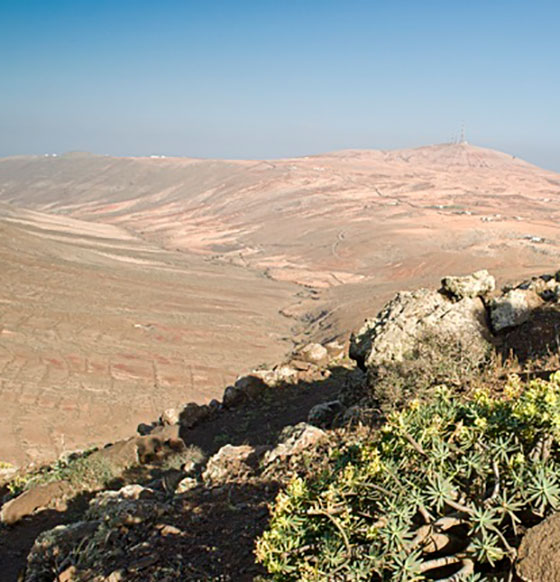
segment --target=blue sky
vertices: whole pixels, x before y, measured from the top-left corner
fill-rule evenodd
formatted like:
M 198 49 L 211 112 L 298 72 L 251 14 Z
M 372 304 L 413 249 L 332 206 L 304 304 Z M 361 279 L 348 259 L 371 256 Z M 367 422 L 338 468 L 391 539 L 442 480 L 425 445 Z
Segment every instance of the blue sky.
M 258 158 L 308 154 L 346 148 L 404 148 L 449 141 L 465 122 L 469 142 L 503 150 L 560 172 L 560 3 L 549 1 L 364 0 L 226 1 L 27 0 L 0 1 L 0 155 L 81 150 L 120 155 L 162 154 L 207 157 Z

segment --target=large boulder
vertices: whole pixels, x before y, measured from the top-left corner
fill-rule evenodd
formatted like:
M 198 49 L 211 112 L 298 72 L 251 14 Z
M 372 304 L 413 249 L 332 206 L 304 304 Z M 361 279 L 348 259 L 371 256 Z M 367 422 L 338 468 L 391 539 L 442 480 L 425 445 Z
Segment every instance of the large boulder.
M 456 337 L 471 353 L 471 357 L 475 359 L 485 357 L 489 347 L 489 331 L 486 324 L 486 314 L 482 299 L 467 297 L 455 302 L 451 301 L 445 294 L 427 289 L 421 289 L 413 292 L 400 292 L 389 302 L 375 318 L 366 320 L 365 324 L 351 339 L 350 356 L 368 370 L 374 370 L 393 363 L 401 362 L 415 350 L 429 334 L 449 340 Z
M 516 569 L 518 576 L 525 582 L 560 582 L 560 512 L 552 515 L 536 526 L 530 529 L 524 537 L 519 548 Z
M 529 319 L 533 310 L 543 302 L 534 290 L 530 289 L 523 289 L 517 288 L 509 291 L 503 295 L 492 300 L 489 305 L 491 323 L 494 332 L 498 332 L 521 325 Z

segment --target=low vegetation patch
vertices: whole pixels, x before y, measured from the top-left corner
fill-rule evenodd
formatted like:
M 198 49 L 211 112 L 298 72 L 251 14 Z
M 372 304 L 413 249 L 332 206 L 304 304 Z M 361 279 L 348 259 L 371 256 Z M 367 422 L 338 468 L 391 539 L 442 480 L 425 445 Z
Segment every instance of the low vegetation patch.
M 383 581 L 416 582 L 424 580 L 454 581 L 511 580 L 517 548 L 524 531 L 560 507 L 560 447 L 560 373 L 547 380 L 534 379 L 524 386 L 516 376 L 510 377 L 500 397 L 482 390 L 461 399 L 447 387 L 440 387 L 430 402 L 411 401 L 403 410 L 390 414 L 382 428 L 368 438 L 358 436 L 353 442 L 331 452 L 328 466 L 307 479 L 298 477 L 277 497 L 268 529 L 257 542 L 257 557 L 276 581 Z
M 423 400 L 432 396 L 434 388 L 444 383 L 456 390 L 469 390 L 482 384 L 497 367 L 497 358 L 489 345 L 487 355 L 482 355 L 471 347 L 467 339 L 455 335 L 426 332 L 413 351 L 407 354 L 402 361 L 390 363 L 370 374 L 371 395 L 377 407 L 385 414 L 400 408 L 411 400 L 417 398 Z
M 75 490 L 104 487 L 116 477 L 116 470 L 110 462 L 102 457 L 87 452 L 79 455 L 75 455 L 57 460 L 54 464 L 42 468 L 37 471 L 15 476 L 8 484 L 7 487 L 12 497 L 32 488 L 56 481 L 68 481 Z

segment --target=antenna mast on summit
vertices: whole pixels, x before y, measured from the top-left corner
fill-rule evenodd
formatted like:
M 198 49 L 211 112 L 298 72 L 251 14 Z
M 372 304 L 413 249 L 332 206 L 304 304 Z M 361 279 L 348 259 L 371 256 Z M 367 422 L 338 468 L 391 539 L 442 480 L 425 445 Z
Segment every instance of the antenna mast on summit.
M 465 137 L 465 126 L 464 121 L 461 125 L 460 144 L 465 144 L 467 143 Z

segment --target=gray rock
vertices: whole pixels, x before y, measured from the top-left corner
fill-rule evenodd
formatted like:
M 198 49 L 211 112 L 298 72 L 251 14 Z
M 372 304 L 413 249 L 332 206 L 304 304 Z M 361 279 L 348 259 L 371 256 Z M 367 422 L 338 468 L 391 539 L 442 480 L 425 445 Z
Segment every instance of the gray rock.
M 247 398 L 252 399 L 257 398 L 266 389 L 267 385 L 263 378 L 258 375 L 258 373 L 251 373 L 251 374 L 238 378 L 235 383 L 235 387 L 239 389 Z
M 181 426 L 189 429 L 194 427 L 199 424 L 210 416 L 210 408 L 206 405 L 199 405 L 195 403 L 190 403 L 180 412 L 179 421 Z
M 180 412 L 175 408 L 168 408 L 161 413 L 160 420 L 161 425 L 174 425 L 179 423 L 180 416 Z
M 293 426 L 285 427 L 279 436 L 278 443 L 273 449 L 267 452 L 264 456 L 263 462 L 264 466 L 268 466 L 278 461 L 282 462 L 291 456 L 300 454 L 304 451 L 310 448 L 320 441 L 326 434 L 323 430 L 303 422 Z
M 424 289 L 411 292 L 400 292 L 389 302 L 375 318 L 367 320 L 362 328 L 351 338 L 350 355 L 361 366 L 371 370 L 396 362 L 402 361 L 411 354 L 426 335 L 431 334 L 445 338 L 458 338 L 472 353 L 473 359 L 486 357 L 489 346 L 489 331 L 486 324 L 486 313 L 481 298 L 465 298 L 456 302 L 451 301 L 440 292 Z
M 493 276 L 489 274 L 487 270 L 481 270 L 467 276 L 448 276 L 442 279 L 442 286 L 443 290 L 458 299 L 469 298 L 473 298 L 486 295 L 495 290 L 495 280 Z
M 336 416 L 340 414 L 345 409 L 340 400 L 332 401 L 318 404 L 311 408 L 308 415 L 307 422 L 312 425 L 323 428 L 329 428 L 332 424 Z
M 205 470 L 202 475 L 203 481 L 213 483 L 222 482 L 237 479 L 252 473 L 257 465 L 260 451 L 248 445 L 235 446 L 228 444 L 221 448 L 218 452 L 209 459 Z
M 344 358 L 345 354 L 345 348 L 344 344 L 342 344 L 336 341 L 332 341 L 324 345 L 328 353 L 329 359 L 334 360 L 338 360 Z
M 320 367 L 327 365 L 329 358 L 329 354 L 327 348 L 317 343 L 311 343 L 306 345 L 298 351 L 298 355 L 301 360 L 305 361 Z
M 490 303 L 489 308 L 492 327 L 495 332 L 499 332 L 503 330 L 521 325 L 529 319 L 532 311 L 540 301 L 537 296 L 532 290 L 514 289 L 509 291 L 503 296 L 493 299 Z
M 231 408 L 239 404 L 244 399 L 244 395 L 241 389 L 235 386 L 228 386 L 225 390 L 223 396 L 222 403 L 225 408 Z

